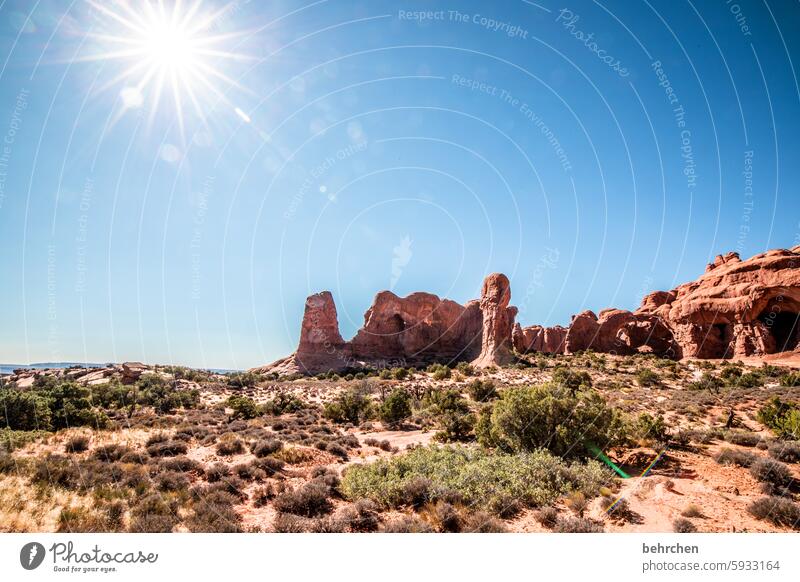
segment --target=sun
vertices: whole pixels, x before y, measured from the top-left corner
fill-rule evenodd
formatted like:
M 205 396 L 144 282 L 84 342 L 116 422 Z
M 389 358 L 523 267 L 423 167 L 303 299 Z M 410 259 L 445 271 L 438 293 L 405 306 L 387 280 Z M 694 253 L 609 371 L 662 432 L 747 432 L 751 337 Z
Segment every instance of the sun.
M 215 10 L 206 10 L 201 0 L 188 4 L 180 1 L 118 0 L 114 2 L 87 0 L 98 16 L 98 30 L 88 34 L 95 42 L 94 52 L 84 60 L 118 61 L 123 64 L 122 71 L 105 86 L 122 85 L 120 94 L 124 108 L 137 108 L 149 99 L 151 119 L 169 93 L 182 132 L 185 106 L 190 105 L 200 118 L 205 119 L 205 112 L 213 97 L 228 103 L 225 91 L 232 86 L 241 88 L 237 82 L 222 72 L 225 61 L 248 59 L 246 55 L 230 51 L 226 47 L 242 34 L 217 32 L 231 4 Z

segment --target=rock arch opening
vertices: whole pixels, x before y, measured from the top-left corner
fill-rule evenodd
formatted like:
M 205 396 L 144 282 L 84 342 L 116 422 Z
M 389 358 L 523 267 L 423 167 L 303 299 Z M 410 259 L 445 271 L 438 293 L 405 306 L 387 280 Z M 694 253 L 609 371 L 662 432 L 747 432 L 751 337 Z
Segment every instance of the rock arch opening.
M 792 351 L 798 348 L 800 344 L 800 305 L 792 304 L 787 304 L 781 305 L 775 304 L 764 310 L 758 318 L 767 328 L 775 341 L 775 352 L 781 352 Z
M 403 332 L 406 328 L 406 324 L 404 320 L 400 314 L 394 314 L 390 319 L 390 333 L 395 334 Z

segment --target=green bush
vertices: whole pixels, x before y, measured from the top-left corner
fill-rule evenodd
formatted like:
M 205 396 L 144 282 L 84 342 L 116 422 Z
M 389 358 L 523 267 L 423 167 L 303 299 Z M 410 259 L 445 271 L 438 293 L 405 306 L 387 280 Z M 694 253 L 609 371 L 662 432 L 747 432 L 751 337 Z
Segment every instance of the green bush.
M 746 388 L 750 388 L 757 387 L 763 385 L 763 378 L 760 373 L 754 372 L 746 372 L 739 377 L 735 382 L 736 386 Z
M 557 384 L 544 384 L 531 387 L 516 387 L 507 389 L 494 407 L 491 415 L 490 442 L 504 450 L 518 452 L 532 451 L 543 447 L 560 456 L 583 456 L 588 453 L 586 445 L 593 445 L 604 449 L 625 441 L 625 426 L 621 415 L 614 409 L 608 406 L 603 398 L 593 390 L 582 390 L 573 393 L 569 387 Z
M 338 423 L 347 423 L 358 424 L 368 419 L 372 416 L 374 408 L 367 389 L 363 386 L 351 388 L 340 394 L 332 401 L 324 405 L 323 412 L 323 416 L 328 419 Z
M 476 420 L 470 411 L 469 404 L 456 389 L 449 388 L 447 389 L 433 390 L 426 394 L 422 403 L 432 417 L 439 431 L 435 436 L 437 440 L 447 442 L 465 440 L 470 436 Z
M 486 402 L 495 398 L 497 398 L 498 394 L 495 386 L 492 380 L 486 380 L 474 379 L 467 387 L 467 391 L 472 399 L 478 402 Z
M 791 372 L 781 375 L 779 378 L 780 385 L 786 387 L 793 387 L 800 386 L 800 372 Z
M 261 381 L 260 375 L 254 372 L 246 371 L 248 372 L 236 372 L 228 374 L 226 378 L 228 385 L 235 388 L 250 388 L 255 387 L 258 382 Z
M 595 461 L 568 463 L 543 450 L 513 455 L 459 447 L 433 447 L 418 447 L 405 455 L 380 460 L 374 463 L 352 465 L 345 471 L 340 488 L 343 494 L 351 500 L 369 498 L 385 507 L 393 508 L 440 500 L 449 501 L 455 495 L 468 505 L 495 511 L 510 499 L 531 507 L 546 505 L 563 495 L 573 491 L 581 491 L 588 496 L 592 496 L 612 479 L 610 472 Z
M 591 376 L 585 371 L 576 372 L 566 367 L 558 366 L 554 371 L 552 379 L 553 383 L 564 388 L 574 393 L 580 390 L 584 390 L 592 387 L 592 383 Z
M 406 368 L 398 367 L 397 368 L 393 368 L 391 372 L 394 379 L 399 380 L 403 380 L 409 377 L 410 373 Z
M 158 412 L 168 414 L 179 408 L 196 408 L 200 400 L 199 390 L 193 389 L 179 389 L 173 384 L 168 382 L 160 375 L 149 373 L 141 376 L 137 383 L 138 393 L 138 403 L 145 406 L 151 406 Z
M 14 430 L 52 430 L 52 422 L 50 406 L 48 400 L 36 392 L 28 391 L 23 392 L 14 388 L 0 390 L 0 426 Z
M 411 416 L 411 395 L 405 390 L 401 388 L 395 388 L 385 399 L 381 404 L 378 411 L 379 417 L 384 423 L 395 424 L 400 422 Z
M 276 395 L 272 400 L 268 401 L 260 407 L 260 411 L 265 414 L 278 416 L 284 414 L 297 412 L 307 407 L 305 403 L 300 399 L 288 393 L 282 392 Z
M 451 377 L 451 370 L 448 366 L 436 363 L 431 365 L 425 370 L 429 373 L 431 373 L 434 380 L 443 380 Z
M 469 363 L 465 362 L 459 362 L 456 367 L 456 370 L 465 376 L 473 376 L 475 373 L 475 369 Z
M 634 429 L 636 436 L 641 439 L 647 441 L 654 441 L 657 443 L 665 443 L 669 440 L 668 431 L 663 416 L 659 415 L 653 416 L 647 413 L 641 413 L 637 419 Z
M 21 391 L 12 386 L 0 390 L 0 425 L 15 430 L 54 430 L 78 426 L 89 426 L 95 428 L 104 428 L 108 422 L 107 415 L 93 403 L 91 389 L 71 381 L 65 381 L 52 376 L 41 376 L 35 380 L 30 389 Z
M 232 395 L 226 400 L 226 405 L 233 410 L 232 418 L 249 420 L 257 417 L 260 413 L 259 409 L 254 400 L 248 397 L 239 395 Z
M 758 412 L 757 417 L 759 421 L 772 430 L 781 438 L 789 440 L 795 440 L 800 438 L 800 411 L 796 404 L 782 401 L 776 396 L 768 401 Z
M 637 371 L 636 376 L 636 381 L 638 385 L 643 387 L 658 386 L 661 382 L 659 375 L 654 371 L 648 368 L 642 368 Z
M 688 388 L 694 390 L 707 390 L 713 393 L 717 393 L 724 386 L 725 382 L 721 379 L 709 372 L 704 372 L 699 380 L 692 382 L 688 385 Z

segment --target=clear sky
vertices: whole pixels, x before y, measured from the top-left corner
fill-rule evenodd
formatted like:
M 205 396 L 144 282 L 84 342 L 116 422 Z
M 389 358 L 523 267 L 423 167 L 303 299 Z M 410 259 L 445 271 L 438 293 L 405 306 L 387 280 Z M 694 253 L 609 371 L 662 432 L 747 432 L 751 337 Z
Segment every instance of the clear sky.
M 215 18 L 204 19 L 225 4 L 185 1 L 173 21 L 171 1 L 149 13 L 136 1 L 133 14 L 114 1 L 95 6 L 83 0 L 5 0 L 0 9 L 0 362 L 138 360 L 208 367 L 242 368 L 267 363 L 294 350 L 306 295 L 328 288 L 335 296 L 343 336 L 351 338 L 376 292 L 389 288 L 401 296 L 420 289 L 462 302 L 477 297 L 483 276 L 496 270 L 509 274 L 521 324 L 565 324 L 582 309 L 635 308 L 643 294 L 696 278 L 715 254 L 736 250 L 744 256 L 800 243 L 799 149 L 800 119 L 800 4 L 792 1 L 449 1 L 236 1 Z

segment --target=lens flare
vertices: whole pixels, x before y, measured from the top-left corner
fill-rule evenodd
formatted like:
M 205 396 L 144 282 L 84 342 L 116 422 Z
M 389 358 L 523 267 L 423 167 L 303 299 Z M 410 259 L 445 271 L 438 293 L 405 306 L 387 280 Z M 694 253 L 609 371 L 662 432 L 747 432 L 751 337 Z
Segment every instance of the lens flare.
M 105 86 L 122 85 L 120 92 L 123 108 L 137 108 L 150 101 L 150 119 L 162 105 L 165 92 L 170 93 L 181 132 L 183 132 L 184 106 L 189 102 L 197 115 L 204 120 L 207 107 L 213 99 L 229 102 L 223 90 L 233 87 L 243 89 L 237 82 L 221 71 L 227 62 L 233 60 L 246 60 L 248 56 L 225 49 L 242 33 L 218 33 L 232 5 L 228 4 L 214 11 L 203 11 L 203 0 L 198 0 L 189 6 L 178 0 L 167 6 L 164 0 L 138 0 L 133 4 L 127 0 L 118 0 L 114 2 L 87 0 L 98 16 L 99 24 L 88 36 L 96 42 L 93 53 L 81 60 L 119 61 L 127 65 Z

